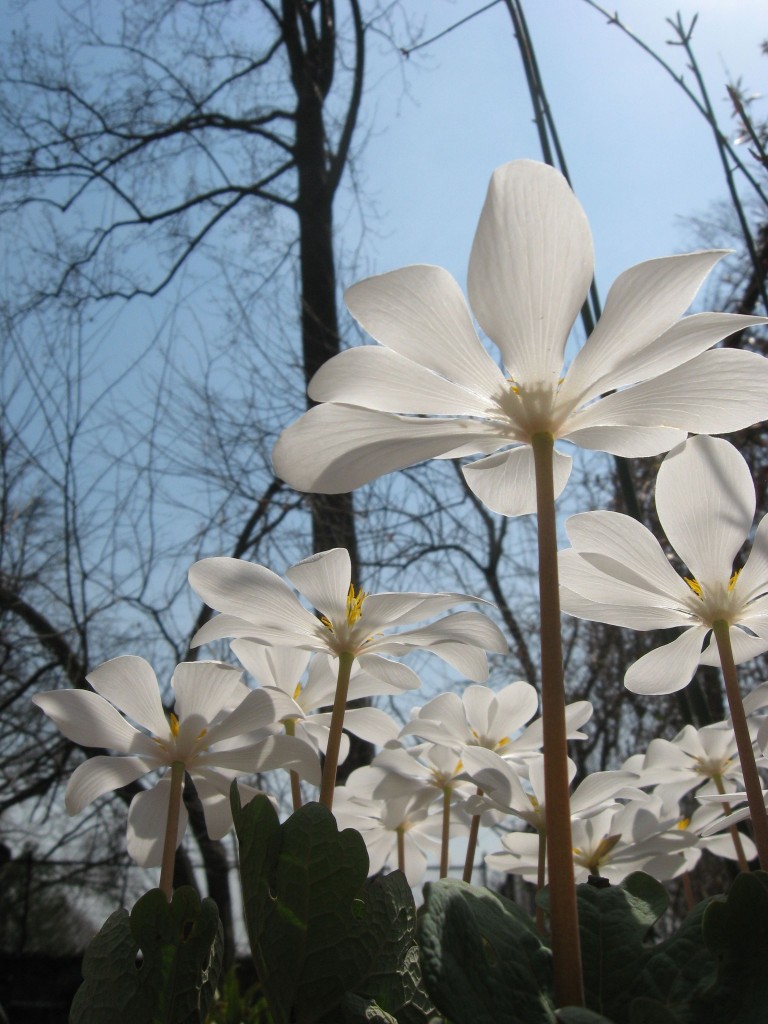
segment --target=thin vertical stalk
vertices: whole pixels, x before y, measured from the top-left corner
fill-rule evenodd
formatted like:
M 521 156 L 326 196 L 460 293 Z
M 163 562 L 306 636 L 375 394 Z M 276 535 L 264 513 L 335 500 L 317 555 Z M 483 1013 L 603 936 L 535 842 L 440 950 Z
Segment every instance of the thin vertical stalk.
M 350 676 L 355 656 L 347 652 L 341 652 L 338 656 L 338 677 L 323 771 L 319 801 L 329 810 L 332 810 L 340 747 L 349 688 Z
M 572 847 L 565 705 L 565 695 L 561 632 L 553 467 L 554 437 L 548 432 L 532 436 L 537 502 L 539 572 L 542 712 L 550 926 L 554 969 L 556 1006 L 584 1006 L 584 996 Z
M 294 812 L 301 808 L 302 804 L 302 797 L 300 779 L 299 773 L 293 770 L 289 773 L 290 779 L 292 802 L 292 807 Z M 296 720 L 291 718 L 285 721 L 284 726 L 286 735 L 295 736 L 295 728 Z
M 185 768 L 184 761 L 174 761 L 171 767 L 171 777 L 169 791 L 168 809 L 161 867 L 160 883 L 159 887 L 170 903 L 172 898 L 174 865 L 176 851 Z
M 442 828 L 441 843 L 441 852 L 439 873 L 439 877 L 443 878 L 447 877 L 449 868 L 449 851 L 450 829 L 451 806 L 452 790 L 450 786 L 444 786 L 443 793 Z
M 736 825 L 732 825 L 729 830 L 731 835 L 740 870 L 747 873 L 750 869 L 743 847 L 739 831 Z M 719 794 L 724 795 L 726 791 L 722 779 L 722 775 L 716 774 L 712 778 Z M 732 809 L 729 803 L 724 801 L 722 805 L 723 811 L 726 815 L 730 814 Z
M 730 627 L 726 620 L 719 620 L 713 623 L 713 630 L 719 653 L 732 724 L 734 730 L 753 828 L 754 837 L 762 870 L 768 870 L 768 818 L 760 780 L 756 765 L 750 733 L 739 689 L 737 676 L 730 639 Z
M 405 874 L 405 858 L 404 835 L 404 829 L 402 825 L 396 829 L 397 841 L 398 870 Z
M 463 875 L 463 881 L 467 883 L 471 883 L 474 869 L 474 862 L 477 844 L 481 815 L 477 814 L 472 816 L 465 860 Z M 480 798 L 483 794 L 483 789 L 478 787 L 475 794 Z
M 537 893 L 543 889 L 546 883 L 546 830 L 542 827 L 538 832 L 538 852 L 537 875 Z M 540 934 L 544 935 L 546 931 L 543 908 L 537 902 L 535 913 L 536 927 Z

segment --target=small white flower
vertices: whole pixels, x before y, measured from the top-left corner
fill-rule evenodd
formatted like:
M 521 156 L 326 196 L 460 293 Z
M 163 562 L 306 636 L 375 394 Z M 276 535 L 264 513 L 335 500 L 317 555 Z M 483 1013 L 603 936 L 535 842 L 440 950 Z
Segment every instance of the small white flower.
M 702 648 L 716 621 L 728 622 L 735 663 L 747 661 L 768 649 L 768 517 L 764 517 L 757 529 L 750 554 L 743 569 L 734 572 L 734 560 L 751 531 L 755 507 L 755 487 L 745 460 L 733 446 L 721 439 L 702 436 L 692 438 L 669 453 L 661 465 L 656 486 L 656 505 L 660 523 L 673 549 L 688 568 L 690 576 L 681 576 L 673 569 L 657 540 L 647 529 L 626 515 L 604 511 L 588 512 L 569 518 L 565 526 L 573 548 L 559 553 L 562 611 L 584 618 L 642 630 L 685 627 L 678 639 L 641 657 L 626 673 L 625 685 L 635 692 L 653 694 L 670 693 L 687 685 L 699 663 L 720 666 L 717 646 L 712 640 L 702 654 Z
M 166 718 L 160 697 L 158 681 L 152 667 L 141 657 L 123 656 L 104 663 L 86 676 L 94 690 L 55 690 L 31 698 L 69 739 L 83 746 L 112 749 L 123 756 L 97 755 L 80 764 L 69 780 L 65 796 L 68 814 L 75 814 L 103 794 L 126 785 L 154 771 L 165 771 L 180 761 L 194 781 L 204 809 L 210 837 L 221 838 L 232 825 L 228 792 L 233 777 L 279 768 L 296 770 L 311 783 L 319 784 L 319 763 L 311 748 L 298 739 L 275 734 L 279 709 L 274 698 L 262 691 L 244 692 L 239 669 L 217 662 L 182 663 L 171 678 L 176 698 L 174 711 Z M 136 795 L 131 802 L 128 820 L 128 852 L 140 865 L 160 865 L 168 804 L 168 779 L 162 779 L 151 789 Z M 187 823 L 186 811 L 182 805 L 178 841 L 182 839 Z M 122 716 L 121 711 L 145 731 L 135 728 Z
M 316 616 L 302 605 L 293 591 L 278 576 L 265 567 L 237 559 L 222 557 L 205 559 L 193 565 L 188 574 L 191 585 L 206 603 L 222 612 L 201 628 L 192 641 L 196 645 L 225 637 L 253 639 L 265 645 L 291 646 L 336 657 L 341 653 L 352 654 L 366 673 L 381 682 L 384 688 L 375 692 L 391 692 L 391 686 L 408 690 L 419 684 L 414 671 L 381 655 L 403 655 L 414 649 L 430 650 L 467 677 L 483 681 L 488 676 L 486 650 L 503 653 L 508 649 L 500 629 L 480 612 L 457 612 L 416 628 L 405 628 L 440 614 L 458 604 L 484 600 L 458 593 L 394 593 L 366 594 L 351 582 L 351 563 L 347 550 L 338 548 L 313 555 L 290 568 L 285 575 L 319 612 Z

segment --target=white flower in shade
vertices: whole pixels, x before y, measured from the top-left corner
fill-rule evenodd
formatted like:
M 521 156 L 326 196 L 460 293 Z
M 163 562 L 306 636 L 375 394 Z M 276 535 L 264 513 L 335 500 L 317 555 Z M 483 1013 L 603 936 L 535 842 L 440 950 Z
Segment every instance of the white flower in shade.
M 489 807 L 521 818 L 539 832 L 545 831 L 545 786 L 543 757 L 538 757 L 527 765 L 527 785 L 523 786 L 523 780 L 513 766 L 497 754 L 481 747 L 467 748 L 463 757 L 465 775 L 482 790 L 482 796 L 472 798 L 468 807 L 469 813 L 477 813 L 481 807 Z M 636 773 L 623 771 L 593 773 L 587 776 L 570 795 L 570 808 L 572 819 L 589 816 L 616 804 L 616 797 L 628 795 L 644 796 L 635 788 L 638 781 Z M 574 761 L 568 760 L 569 783 L 577 771 Z
M 320 614 L 311 613 L 282 579 L 265 567 L 234 558 L 207 558 L 193 565 L 188 574 L 192 587 L 208 605 L 223 612 L 204 625 L 192 640 L 195 645 L 226 637 L 252 639 L 266 645 L 291 646 L 336 657 L 341 653 L 352 654 L 367 674 L 381 681 L 384 687 L 375 693 L 390 692 L 392 687 L 411 689 L 419 683 L 414 671 L 382 655 L 403 655 L 420 648 L 432 652 L 471 679 L 484 680 L 488 673 L 486 651 L 505 653 L 508 647 L 499 628 L 483 614 L 471 611 L 457 612 L 416 628 L 404 628 L 437 616 L 460 603 L 486 601 L 464 594 L 385 593 L 366 594 L 351 582 L 351 563 L 347 550 L 338 548 L 313 555 L 290 568 L 285 575 Z
M 460 696 L 451 692 L 440 694 L 422 706 L 412 710 L 412 719 L 400 732 L 401 737 L 412 735 L 437 744 L 450 745 L 459 753 L 467 747 L 479 746 L 499 753 L 507 759 L 522 763 L 539 753 L 543 745 L 541 718 L 526 725 L 538 709 L 538 696 L 534 687 L 519 679 L 496 692 L 484 685 L 469 685 Z M 592 715 L 592 705 L 585 700 L 565 706 L 567 739 L 587 738 L 578 730 Z
M 276 473 L 299 491 L 329 493 L 349 491 L 384 474 L 429 459 L 481 454 L 489 456 L 463 467 L 468 486 L 490 508 L 508 516 L 536 511 L 531 439 L 540 432 L 585 448 L 634 457 L 661 453 L 681 442 L 688 432 L 719 433 L 736 430 L 768 417 L 768 361 L 756 354 L 733 350 L 706 351 L 725 337 L 764 319 L 713 312 L 682 317 L 722 252 L 698 252 L 653 260 L 631 267 L 615 281 L 595 330 L 566 370 L 565 346 L 593 279 L 593 245 L 586 215 L 562 175 L 546 165 L 522 159 L 499 168 L 493 175 L 472 248 L 468 280 L 469 298 L 479 325 L 500 350 L 502 369 L 481 344 L 459 286 L 446 270 L 432 266 L 411 266 L 359 282 L 344 297 L 353 316 L 380 345 L 353 348 L 331 358 L 310 381 L 309 396 L 319 403 L 282 434 L 272 454 Z M 563 489 L 570 473 L 571 457 L 555 452 L 555 495 Z
M 660 737 L 652 740 L 642 761 L 638 786 L 655 786 L 655 792 L 669 803 L 677 802 L 687 793 L 695 789 L 698 796 L 718 791 L 717 786 L 721 785 L 722 791 L 731 792 L 744 785 L 739 762 L 735 735 L 729 723 L 720 722 L 697 729 L 691 725 L 686 725 L 671 742 Z
M 285 647 L 266 647 L 249 640 L 234 640 L 231 649 L 242 665 L 268 693 L 275 690 L 283 694 L 280 721 L 294 723 L 295 734 L 325 753 L 331 720 L 330 712 L 317 712 L 317 708 L 332 706 L 337 686 L 337 676 L 328 657 L 321 654 L 313 655 L 308 651 Z M 395 739 L 399 730 L 398 724 L 382 710 L 374 707 L 346 708 L 344 729 L 365 741 L 382 746 Z M 369 676 L 356 664 L 352 668 L 348 697 L 349 701 L 382 693 L 383 683 Z M 349 738 L 344 734 L 341 739 L 340 763 L 345 760 L 349 749 Z M 390 692 L 402 692 L 400 688 L 392 687 Z
M 74 815 L 101 795 L 126 785 L 154 771 L 166 772 L 173 764 L 181 761 L 194 783 L 203 806 L 209 836 L 220 839 L 232 825 L 229 798 L 230 783 L 237 775 L 248 775 L 276 768 L 294 769 L 311 783 L 320 784 L 319 762 L 312 748 L 296 738 L 276 734 L 281 703 L 262 690 L 243 693 L 240 670 L 216 661 L 178 664 L 171 680 L 175 695 L 174 711 L 167 718 L 162 705 L 157 678 L 151 666 L 141 657 L 123 656 L 104 663 L 86 676 L 94 690 L 57 690 L 39 694 L 32 698 L 67 738 L 83 746 L 116 750 L 119 756 L 96 755 L 79 765 L 68 782 L 65 799 L 68 812 Z M 140 865 L 160 865 L 168 806 L 169 779 L 161 779 L 154 787 L 133 797 L 128 816 L 128 852 Z M 187 812 L 182 805 L 178 841 L 182 839 L 187 823 Z M 142 728 L 137 729 L 120 712 Z
M 697 837 L 688 830 L 678 828 L 678 818 L 668 812 L 660 798 L 651 796 L 633 801 L 623 806 L 611 806 L 591 816 L 572 819 L 572 828 L 575 880 L 582 883 L 591 875 L 607 878 L 612 884 L 617 884 L 634 871 L 643 871 L 662 881 L 672 878 L 687 868 L 686 852 L 697 843 Z M 506 851 L 486 856 L 486 863 L 495 870 L 520 874 L 532 881 L 536 881 L 539 849 L 539 836 L 531 833 L 511 833 L 501 839 Z
M 683 626 L 685 631 L 674 641 L 643 656 L 626 672 L 625 685 L 634 692 L 658 694 L 676 691 L 688 684 L 699 663 L 720 666 L 719 653 L 712 639 L 702 655 L 702 648 L 716 621 L 728 622 L 735 663 L 745 662 L 768 649 L 768 516 L 759 523 L 749 557 L 741 570 L 734 571 L 734 561 L 751 530 L 755 507 L 755 489 L 746 462 L 734 447 L 722 439 L 701 436 L 692 438 L 666 455 L 658 475 L 655 498 L 659 520 L 674 551 L 687 567 L 688 575 L 678 575 L 650 531 L 626 515 L 605 511 L 587 512 L 568 519 L 565 526 L 573 547 L 560 553 L 561 609 L 578 617 L 644 630 Z
M 373 792 L 384 776 L 384 771 L 368 765 L 352 772 L 344 786 L 337 789 L 334 800 L 334 814 L 340 829 L 350 827 L 360 832 L 366 845 L 370 861 L 369 874 L 373 875 L 386 867 L 393 869 L 398 868 L 398 839 L 401 845 L 403 856 L 403 870 L 410 885 L 415 886 L 421 883 L 430 861 L 436 862 L 440 855 L 443 820 L 442 812 L 430 813 L 429 807 L 433 800 L 433 792 L 423 788 L 420 792 L 381 800 L 373 798 Z M 451 810 L 451 837 L 466 835 L 468 828 L 466 816 L 454 806 Z

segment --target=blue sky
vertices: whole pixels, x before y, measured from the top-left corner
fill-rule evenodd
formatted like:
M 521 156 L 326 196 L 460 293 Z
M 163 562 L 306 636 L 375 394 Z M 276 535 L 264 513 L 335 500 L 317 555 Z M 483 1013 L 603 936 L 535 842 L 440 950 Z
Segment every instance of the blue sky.
M 645 259 L 699 247 L 687 218 L 703 214 L 726 193 L 723 176 L 709 127 L 675 83 L 641 49 L 582 0 L 528 0 L 526 13 L 544 84 L 560 132 L 575 189 L 587 211 L 595 237 L 598 282 L 603 298 L 612 279 L 627 266 Z M 470 245 L 491 171 L 499 164 L 521 157 L 541 158 L 520 61 L 506 6 L 499 4 L 412 56 L 405 72 L 411 95 L 402 96 L 400 72 L 393 58 L 373 57 L 374 68 L 384 67 L 384 75 L 369 90 L 364 120 L 374 129 L 362 156 L 363 180 L 383 219 L 364 248 L 372 273 L 417 261 L 446 265 L 463 285 Z M 724 83 L 741 77 L 752 92 L 767 92 L 768 58 L 760 54 L 760 43 L 768 37 L 768 18 L 763 0 L 613 0 L 609 7 L 692 82 L 682 49 L 665 44 L 674 35 L 665 19 L 680 10 L 685 24 L 699 11 L 692 42 L 713 100 L 729 126 Z M 412 0 L 407 5 L 415 24 L 423 17 L 425 39 L 483 6 L 480 2 Z M 755 107 L 766 110 L 764 98 Z

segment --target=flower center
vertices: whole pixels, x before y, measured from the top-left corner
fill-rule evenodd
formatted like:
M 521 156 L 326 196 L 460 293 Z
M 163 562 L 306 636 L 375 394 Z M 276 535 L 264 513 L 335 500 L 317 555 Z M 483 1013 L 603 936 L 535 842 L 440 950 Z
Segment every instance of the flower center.
M 683 577 L 684 581 L 698 600 L 692 602 L 689 608 L 696 616 L 706 623 L 711 624 L 718 619 L 723 619 L 731 623 L 734 610 L 734 602 L 733 595 L 741 570 L 737 570 L 731 576 L 726 586 L 722 582 L 702 583 L 694 578 Z
M 552 433 L 555 437 L 569 410 L 560 407 L 558 400 L 559 388 L 565 378 L 561 378 L 555 383 L 551 384 L 543 381 L 521 384 L 513 378 L 506 378 L 510 389 L 501 399 L 500 404 L 504 412 L 517 429 L 518 439 L 528 442 L 536 433 Z
M 361 588 L 356 589 L 353 583 L 350 584 L 346 600 L 346 622 L 349 627 L 354 626 L 360 619 L 362 615 L 362 609 L 364 601 L 367 595 Z M 332 634 L 336 632 L 333 624 L 326 616 L 320 616 L 321 621 Z

